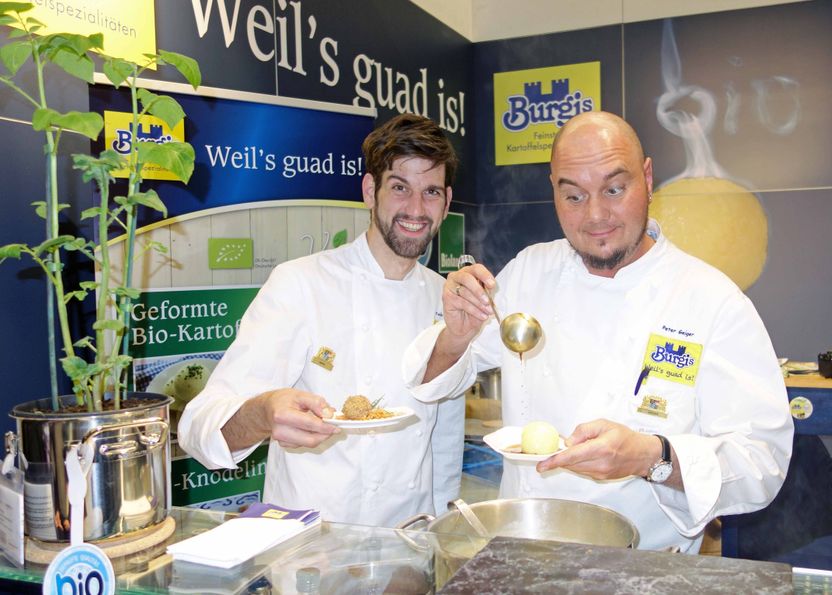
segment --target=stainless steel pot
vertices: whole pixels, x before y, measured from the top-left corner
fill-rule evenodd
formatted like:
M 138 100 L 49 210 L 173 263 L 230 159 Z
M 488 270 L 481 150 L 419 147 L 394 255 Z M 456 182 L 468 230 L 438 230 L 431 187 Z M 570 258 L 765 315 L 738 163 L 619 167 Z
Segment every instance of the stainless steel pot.
M 506 499 L 487 501 L 471 504 L 470 508 L 487 530 L 490 537 L 503 536 L 597 545 L 636 548 L 639 542 L 638 530 L 628 519 L 616 512 L 596 505 L 574 501 L 553 499 Z M 468 560 L 487 544 L 487 539 L 481 538 L 458 510 L 451 510 L 437 518 L 424 514 L 415 516 L 399 524 L 397 528 L 404 529 L 410 528 L 420 521 L 427 521 L 426 530 L 433 535 L 435 555 L 435 573 L 438 590 Z M 417 547 L 425 547 L 425 544 L 413 544 Z
M 17 445 L 24 474 L 24 503 L 26 532 L 30 537 L 49 542 L 70 541 L 70 508 L 65 458 L 71 445 L 91 445 L 94 456 L 87 478 L 87 491 L 84 503 L 84 540 L 98 540 L 123 534 L 162 522 L 167 516 L 171 501 L 170 479 L 169 406 L 172 400 L 169 396 L 147 393 L 129 393 L 128 398 L 142 401 L 141 406 L 115 411 L 71 413 L 52 412 L 49 398 L 16 405 L 10 415 L 17 420 Z M 61 406 L 75 403 L 73 396 L 63 396 Z
M 494 368 L 489 370 L 484 371 L 477 374 L 476 380 L 472 388 L 472 395 L 476 398 L 501 400 L 501 368 Z

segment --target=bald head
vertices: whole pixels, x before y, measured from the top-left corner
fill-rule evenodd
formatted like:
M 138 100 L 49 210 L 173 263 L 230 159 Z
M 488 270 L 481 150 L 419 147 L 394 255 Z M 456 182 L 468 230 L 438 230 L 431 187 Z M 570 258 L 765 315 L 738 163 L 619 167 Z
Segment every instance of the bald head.
M 636 151 L 637 157 L 641 162 L 645 159 L 641 143 L 634 129 L 622 118 L 612 113 L 599 111 L 592 111 L 580 114 L 572 118 L 560 129 L 553 142 L 550 162 L 554 163 L 559 156 L 559 152 L 569 148 L 570 141 L 576 138 L 594 135 L 611 139 L 617 136 L 625 142 L 632 150 Z

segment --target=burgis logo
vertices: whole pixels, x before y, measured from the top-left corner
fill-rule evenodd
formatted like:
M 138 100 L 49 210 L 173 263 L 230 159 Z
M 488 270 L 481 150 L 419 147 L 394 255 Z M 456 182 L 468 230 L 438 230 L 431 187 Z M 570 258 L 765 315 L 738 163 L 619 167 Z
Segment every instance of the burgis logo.
M 594 110 L 595 102 L 591 97 L 585 97 L 581 90 L 570 91 L 569 79 L 556 79 L 551 81 L 551 92 L 546 94 L 541 93 L 542 82 L 524 82 L 524 93 L 520 95 L 513 95 L 506 98 L 508 109 L 503 113 L 502 124 L 505 129 L 513 132 L 522 131 L 531 124 L 550 123 L 555 123 L 557 127 L 561 127 L 571 118 L 581 113 Z
M 154 116 L 146 115 L 142 116 L 134 129 L 131 113 L 104 110 L 105 134 L 105 146 L 114 150 L 121 155 L 127 156 L 133 147 L 133 143 L 150 143 L 163 144 L 176 141 L 181 142 L 185 140 L 184 119 L 171 128 L 160 119 Z M 179 180 L 172 173 L 158 165 L 145 163 L 142 168 L 142 179 L 167 180 Z M 127 178 L 129 174 L 126 167 L 112 172 L 115 178 Z
M 116 138 L 111 142 L 112 149 L 122 155 L 128 155 L 132 148 L 132 144 L 134 137 L 137 142 L 151 142 L 159 144 L 165 144 L 175 139 L 169 134 L 164 134 L 162 125 L 151 124 L 149 127 L 149 133 L 145 131 L 143 123 L 139 122 L 135 136 L 132 133 L 132 123 L 130 123 L 128 129 L 116 128 L 115 131 Z
M 677 349 L 671 342 L 666 342 L 664 346 L 656 345 L 655 349 L 651 355 L 651 359 L 658 363 L 666 362 L 675 366 L 679 369 L 692 366 L 697 362 L 691 355 L 686 353 L 687 348 L 681 344 Z

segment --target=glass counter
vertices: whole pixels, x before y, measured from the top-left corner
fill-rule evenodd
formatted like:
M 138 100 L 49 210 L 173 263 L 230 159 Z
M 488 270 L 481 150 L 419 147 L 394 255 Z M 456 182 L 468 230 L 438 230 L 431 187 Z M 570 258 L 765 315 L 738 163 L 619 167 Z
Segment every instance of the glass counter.
M 176 525 L 173 535 L 158 545 L 112 561 L 118 578 L 117 592 L 127 594 L 182 593 L 227 595 L 241 593 L 283 595 L 302 592 L 335 594 L 396 592 L 404 595 L 434 593 L 438 574 L 442 585 L 456 568 L 450 568 L 437 552 L 450 550 L 467 559 L 486 545 L 486 541 L 461 535 L 438 536 L 417 525 L 408 531 L 324 522 L 320 527 L 289 540 L 232 569 L 226 570 L 174 560 L 164 552 L 168 545 L 217 526 L 234 514 L 176 507 L 170 511 Z M 39 592 L 46 565 L 28 563 L 24 568 L 16 568 L 0 557 L 0 576 L 10 593 Z

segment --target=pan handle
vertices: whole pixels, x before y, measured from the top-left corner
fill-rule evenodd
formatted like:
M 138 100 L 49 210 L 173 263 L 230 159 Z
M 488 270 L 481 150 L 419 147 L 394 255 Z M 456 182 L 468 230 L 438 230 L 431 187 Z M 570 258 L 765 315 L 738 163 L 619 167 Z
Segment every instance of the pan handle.
M 434 516 L 426 513 L 420 513 L 409 518 L 396 525 L 394 529 L 399 537 L 412 548 L 417 551 L 424 552 L 430 551 L 432 549 L 430 545 L 424 545 L 417 542 L 407 534 L 406 530 L 421 521 L 425 521 L 429 523 L 436 519 Z

